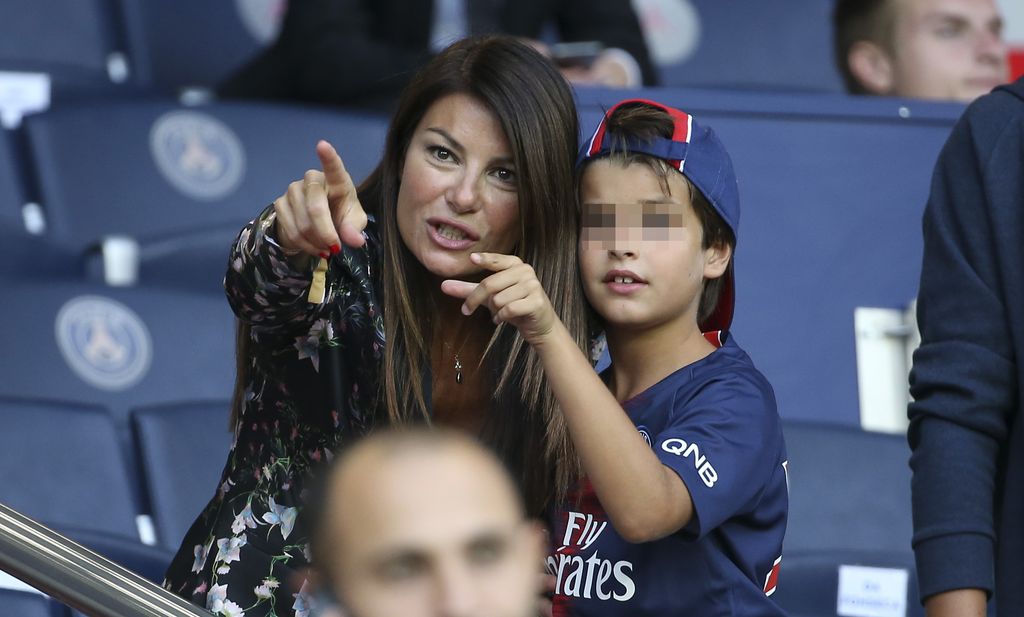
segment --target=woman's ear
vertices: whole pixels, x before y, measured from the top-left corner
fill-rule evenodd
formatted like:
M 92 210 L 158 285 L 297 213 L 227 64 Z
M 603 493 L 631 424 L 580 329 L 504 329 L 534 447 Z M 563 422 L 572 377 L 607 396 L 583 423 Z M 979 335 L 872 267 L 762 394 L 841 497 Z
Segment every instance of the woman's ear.
M 874 42 L 864 40 L 854 43 L 849 50 L 847 60 L 850 71 L 865 90 L 876 95 L 886 95 L 892 92 L 894 84 L 894 73 L 893 60 L 889 52 L 880 45 Z
M 724 274 L 730 262 L 732 255 L 732 248 L 728 243 L 722 242 L 705 249 L 705 255 L 704 278 L 709 279 L 719 278 Z

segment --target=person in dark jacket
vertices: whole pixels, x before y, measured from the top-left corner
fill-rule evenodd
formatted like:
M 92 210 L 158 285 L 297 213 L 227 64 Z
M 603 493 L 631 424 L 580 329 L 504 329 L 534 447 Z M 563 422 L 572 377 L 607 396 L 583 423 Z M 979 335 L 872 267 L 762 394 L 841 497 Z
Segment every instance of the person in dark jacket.
M 994 593 L 999 616 L 1019 615 L 1024 603 L 1024 461 L 1024 422 L 1020 422 L 1024 397 L 1024 225 L 1024 78 L 976 100 L 957 124 L 939 158 L 923 224 L 925 247 L 918 307 L 922 344 L 915 354 L 910 383 L 914 400 L 909 407 L 915 551 L 921 595 L 930 617 L 985 615 L 987 597 Z
M 470 34 L 503 33 L 529 40 L 541 51 L 550 54 L 551 49 L 540 42 L 552 25 L 561 42 L 599 42 L 601 51 L 594 55 L 595 48 L 579 50 L 576 64 L 567 56 L 562 71 L 572 82 L 629 87 L 658 84 L 655 69 L 650 59 L 636 13 L 628 0 L 291 0 L 277 42 L 221 84 L 217 91 L 221 97 L 284 100 L 329 104 L 368 106 L 391 105 L 418 67 L 452 41 Z

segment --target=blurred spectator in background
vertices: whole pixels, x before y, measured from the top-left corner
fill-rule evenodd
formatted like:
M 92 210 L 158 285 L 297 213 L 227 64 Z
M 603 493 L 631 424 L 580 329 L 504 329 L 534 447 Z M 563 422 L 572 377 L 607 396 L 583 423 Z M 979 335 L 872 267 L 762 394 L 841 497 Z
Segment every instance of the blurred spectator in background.
M 909 407 L 915 550 L 920 590 L 929 617 L 984 617 L 987 599 L 994 591 L 997 616 L 1021 615 L 1024 608 L 1024 430 L 1021 414 L 1024 401 L 1024 220 L 1024 84 L 1023 78 L 978 100 L 965 111 L 939 157 L 924 218 L 924 254 L 918 305 L 921 345 L 914 355 L 910 384 L 914 400 Z
M 448 44 L 470 34 L 504 33 L 525 38 L 562 67 L 563 74 L 574 83 L 624 87 L 656 83 L 656 74 L 648 53 L 638 19 L 629 0 L 290 0 L 277 42 L 219 86 L 221 97 L 286 100 L 345 105 L 387 105 L 394 101 L 415 70 Z M 550 45 L 540 42 L 552 24 L 560 41 L 574 45 Z
M 1003 23 L 995 0 L 838 0 L 833 16 L 836 61 L 849 93 L 923 98 L 969 102 L 1007 80 L 1007 49 L 1002 36 Z
M 539 524 L 526 520 L 524 504 L 509 474 L 492 454 L 463 433 L 425 428 L 376 433 L 343 453 L 329 473 L 313 542 L 314 562 L 348 617 L 533 617 L 537 614 L 541 588 L 544 537 Z

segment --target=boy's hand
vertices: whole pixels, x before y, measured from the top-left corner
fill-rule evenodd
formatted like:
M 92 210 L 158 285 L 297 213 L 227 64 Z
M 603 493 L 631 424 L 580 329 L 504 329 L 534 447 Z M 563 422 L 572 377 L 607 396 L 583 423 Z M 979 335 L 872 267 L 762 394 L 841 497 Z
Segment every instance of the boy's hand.
M 447 295 L 465 300 L 461 311 L 466 315 L 471 315 L 479 306 L 484 305 L 490 310 L 495 323 L 507 322 L 518 328 L 525 339 L 532 345 L 539 343 L 552 331 L 557 321 L 557 316 L 532 267 L 522 262 L 518 257 L 493 253 L 474 253 L 469 257 L 474 263 L 495 273 L 477 283 L 455 280 L 444 280 L 440 288 Z

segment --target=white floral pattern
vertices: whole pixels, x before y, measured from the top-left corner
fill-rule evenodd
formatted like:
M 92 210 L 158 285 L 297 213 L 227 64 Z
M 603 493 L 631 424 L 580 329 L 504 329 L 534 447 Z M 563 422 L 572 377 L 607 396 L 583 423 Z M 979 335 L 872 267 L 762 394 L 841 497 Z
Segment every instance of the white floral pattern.
M 358 435 L 368 430 L 377 389 L 377 372 L 384 346 L 383 325 L 369 271 L 380 255 L 375 221 L 371 219 L 365 248 L 344 250 L 330 259 L 324 302 L 313 305 L 306 300 L 311 270 L 295 270 L 268 233 L 273 227 L 272 207 L 242 230 L 232 249 L 224 285 L 234 313 L 251 327 L 249 379 L 244 386 L 244 408 L 234 431 L 232 448 L 216 494 L 187 534 L 165 577 L 164 587 L 220 615 L 255 617 L 305 617 L 310 614 L 307 593 L 288 586 L 309 563 L 308 526 L 302 511 L 311 477 L 326 464 L 347 434 Z M 349 385 L 341 400 L 328 399 L 320 371 L 343 371 Z

